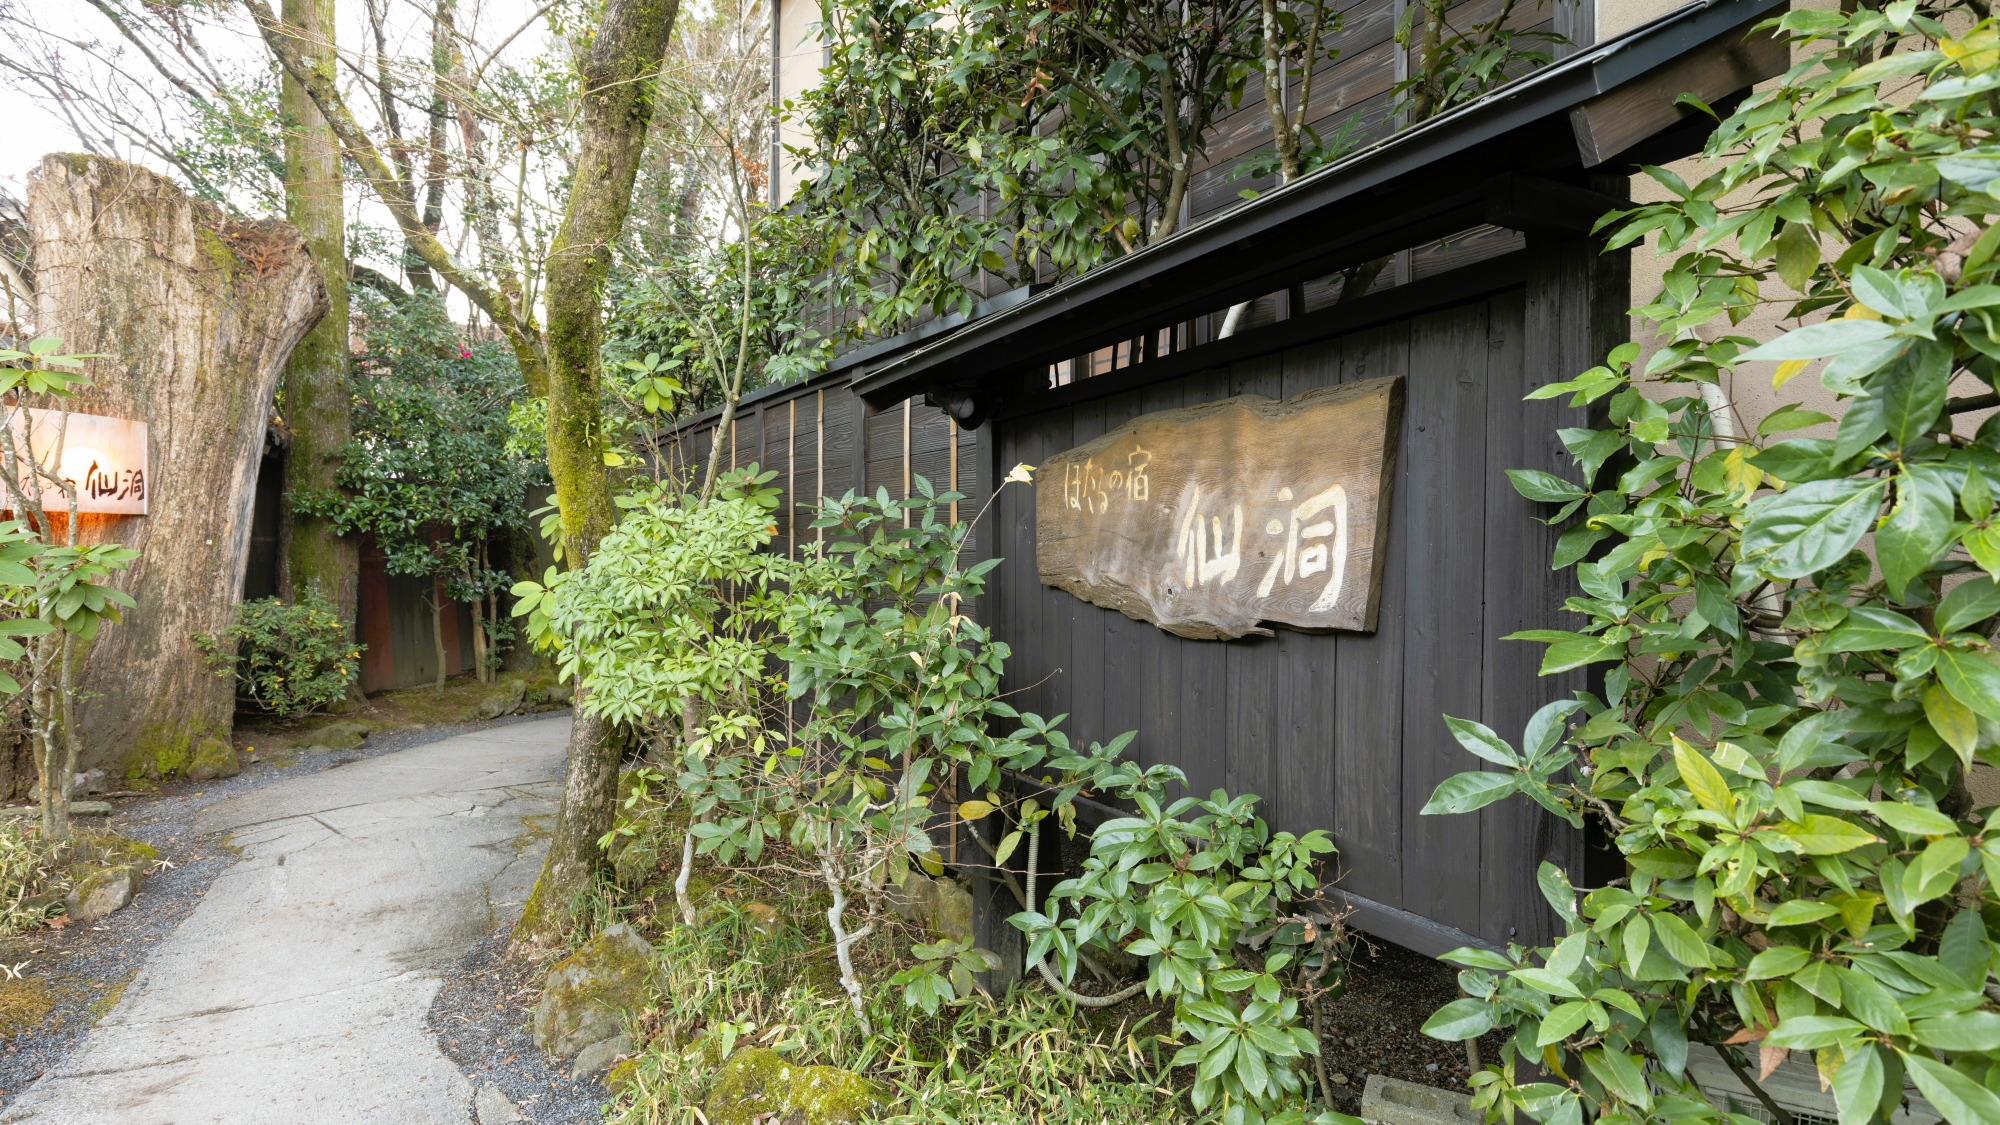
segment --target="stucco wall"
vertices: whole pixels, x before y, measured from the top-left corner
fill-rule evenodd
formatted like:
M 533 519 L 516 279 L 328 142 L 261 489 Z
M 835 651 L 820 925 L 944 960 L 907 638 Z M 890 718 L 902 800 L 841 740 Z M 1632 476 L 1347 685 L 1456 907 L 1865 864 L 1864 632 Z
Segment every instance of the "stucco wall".
M 823 64 L 824 50 L 812 28 L 819 18 L 818 0 L 774 0 L 777 7 L 777 33 L 776 99 L 781 105 L 815 86 Z M 801 178 L 801 171 L 782 146 L 801 146 L 806 134 L 797 124 L 781 120 L 776 123 L 780 148 L 775 158 L 777 166 L 774 174 L 775 206 L 782 206 L 789 201 Z

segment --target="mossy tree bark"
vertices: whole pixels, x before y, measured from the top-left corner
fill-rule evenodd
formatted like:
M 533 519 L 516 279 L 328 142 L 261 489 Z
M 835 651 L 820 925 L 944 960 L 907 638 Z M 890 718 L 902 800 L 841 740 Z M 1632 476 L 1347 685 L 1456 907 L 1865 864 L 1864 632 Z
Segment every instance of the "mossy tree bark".
M 204 737 L 229 737 L 234 684 L 210 671 L 192 637 L 221 633 L 240 597 L 249 544 L 258 460 L 279 379 L 292 350 L 328 310 L 325 289 L 300 234 L 282 221 L 235 222 L 151 171 L 106 158 L 63 154 L 47 157 L 29 180 L 28 211 L 36 249 L 38 323 L 75 353 L 104 353 L 87 371 L 94 384 L 71 399 L 72 410 L 145 421 L 149 429 L 148 516 L 81 516 L 83 542 L 115 541 L 142 552 L 119 583 L 136 601 L 121 624 L 104 626 L 82 659 L 82 768 L 137 769 L 149 763 L 164 773 L 183 768 Z
M 543 300 L 549 326 L 544 336 L 517 295 L 526 291 L 515 277 L 490 285 L 451 255 L 424 223 L 405 182 L 346 107 L 335 84 L 311 68 L 265 0 L 242 0 L 271 52 L 325 116 L 345 155 L 356 162 L 412 249 L 427 266 L 494 320 L 510 341 L 531 392 L 547 395 L 549 465 L 561 516 L 565 566 L 582 567 L 613 522 L 613 506 L 602 454 L 602 422 L 598 400 L 602 288 L 629 206 L 653 111 L 654 79 L 662 65 L 678 10 L 678 0 L 606 0 L 588 51 L 580 61 L 582 99 L 576 168 L 562 223 L 550 249 Z M 616 729 L 578 707 L 572 728 L 563 801 L 543 870 L 514 934 L 517 946 L 540 947 L 558 940 L 572 898 L 586 887 L 603 857 L 596 841 L 610 829 L 616 803 L 616 777 L 623 746 Z
M 599 387 L 602 287 L 611 265 L 612 247 L 624 225 L 653 110 L 653 79 L 662 65 L 677 12 L 677 0 L 610 0 L 582 69 L 584 91 L 577 172 L 562 224 L 553 240 L 546 270 L 548 405 L 546 435 L 551 476 L 562 521 L 565 562 L 571 568 L 583 566 L 613 522 L 613 505 L 604 461 Z M 580 689 L 568 749 L 564 798 L 542 871 L 514 934 L 515 944 L 535 948 L 559 939 L 570 901 L 587 886 L 603 855 L 597 841 L 612 828 L 623 742 L 614 726 L 587 713 Z
M 293 436 L 285 467 L 286 515 L 285 542 L 280 564 L 279 593 L 287 601 L 317 591 L 352 629 L 356 617 L 359 541 L 336 535 L 325 520 L 291 513 L 291 497 L 334 488 L 340 450 L 350 436 L 349 322 L 340 147 L 324 117 L 298 80 L 281 74 L 281 97 L 284 117 L 287 219 L 303 235 L 328 295 L 328 314 L 295 348 L 284 372 L 281 409 Z M 283 21 L 302 57 L 329 81 L 334 79 L 335 0 L 284 0 Z

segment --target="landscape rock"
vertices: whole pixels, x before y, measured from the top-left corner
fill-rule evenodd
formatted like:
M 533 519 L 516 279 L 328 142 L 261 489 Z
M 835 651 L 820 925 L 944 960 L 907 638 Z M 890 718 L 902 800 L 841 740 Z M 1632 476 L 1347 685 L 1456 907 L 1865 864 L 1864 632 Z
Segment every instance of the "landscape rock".
M 104 769 L 94 769 L 75 774 L 73 789 L 74 794 L 87 796 L 104 793 L 107 787 L 107 775 Z
M 567 1057 L 592 1044 L 618 1036 L 622 1032 L 624 1015 L 642 1007 L 653 948 L 627 925 L 617 923 L 551 969 L 544 981 L 543 995 L 533 1020 L 534 1041 L 542 1050 L 556 1057 Z
M 71 800 L 70 805 L 70 812 L 73 817 L 86 816 L 109 816 L 113 810 L 110 802 L 100 801 L 79 801 Z M 39 815 L 38 806 L 34 811 Z
M 188 767 L 187 775 L 190 780 L 205 781 L 237 776 L 242 771 L 236 750 L 229 743 L 211 736 L 200 743 Z
M 573 685 L 566 681 L 557 681 L 527 694 L 525 700 L 527 705 L 541 707 L 559 707 L 568 705 L 573 697 L 574 689 Z
M 477 718 L 489 720 L 513 713 L 520 709 L 526 696 L 527 686 L 523 679 L 502 680 L 497 686 L 498 690 L 480 703 L 475 711 Z
M 891 1104 L 890 1088 L 855 1072 L 828 1066 L 797 1066 L 768 1048 L 740 1048 L 724 1066 L 703 1110 L 709 1125 L 750 1125 L 754 1122 L 776 1120 L 811 1125 L 848 1125 L 882 1113 Z
M 361 746 L 370 732 L 370 728 L 365 723 L 344 719 L 321 728 L 311 736 L 315 746 L 330 749 L 352 749 Z
M 622 1093 L 636 1082 L 638 1074 L 638 1059 L 629 1058 L 614 1065 L 606 1074 L 603 1081 L 604 1087 L 613 1094 Z
M 972 898 L 968 891 L 951 878 L 933 878 L 912 870 L 901 886 L 889 888 L 889 903 L 901 916 L 931 929 L 936 935 L 967 941 L 972 934 Z
M 780 918 L 776 908 L 766 903 L 753 901 L 744 904 L 740 911 L 750 924 L 753 931 L 766 936 L 776 934 L 780 927 Z
M 487 1083 L 480 1088 L 474 1098 L 474 1113 L 478 1125 L 510 1125 L 528 1120 L 495 1084 Z
M 65 900 L 66 915 L 77 922 L 90 922 L 104 917 L 128 904 L 143 882 L 144 872 L 135 865 L 120 864 L 108 866 L 87 865 L 81 875 L 73 875 L 74 883 Z
M 577 1053 L 571 1069 L 571 1081 L 579 1081 L 608 1071 L 621 1057 L 632 1054 L 629 1037 L 622 1033 L 615 1037 L 590 1044 Z

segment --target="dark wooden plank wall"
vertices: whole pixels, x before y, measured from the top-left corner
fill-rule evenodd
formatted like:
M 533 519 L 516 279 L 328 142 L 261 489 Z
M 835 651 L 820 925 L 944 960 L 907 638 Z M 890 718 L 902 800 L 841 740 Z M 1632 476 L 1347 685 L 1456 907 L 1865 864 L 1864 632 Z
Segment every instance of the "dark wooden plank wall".
M 425 579 L 387 573 L 385 556 L 369 536 L 361 541 L 357 594 L 357 610 L 360 638 L 364 646 L 360 681 L 364 694 L 434 684 L 437 671 L 437 650 L 432 634 L 433 621 L 425 593 Z M 447 677 L 473 669 L 471 609 L 465 603 L 447 602 L 442 619 Z
M 1592 293 L 1600 273 L 1587 245 L 1541 251 L 1529 286 L 1287 352 L 1008 422 L 996 437 L 996 465 L 1033 464 L 1137 415 L 1247 393 L 1285 398 L 1329 384 L 1402 374 L 1407 392 L 1378 633 L 1306 634 L 1280 628 L 1276 637 L 1223 642 L 1186 640 L 1042 586 L 1036 573 L 1033 495 L 1024 488 L 1003 493 L 998 504 L 1003 561 L 991 609 L 996 635 L 1015 646 L 1007 684 L 1018 707 L 1047 716 L 1064 714 L 1071 739 L 1099 742 L 1135 728 L 1137 760 L 1178 764 L 1202 796 L 1217 786 L 1261 794 L 1274 828 L 1332 828 L 1339 845 L 1340 889 L 1494 943 L 1546 940 L 1557 924 L 1534 887 L 1535 867 L 1547 857 L 1581 877 L 1581 838 L 1534 806 L 1514 800 L 1462 818 L 1418 815 L 1439 780 L 1482 763 L 1458 747 L 1441 721 L 1443 713 L 1486 721 L 1513 742 L 1534 708 L 1586 684 L 1581 676 L 1538 678 L 1536 646 L 1496 639 L 1519 628 L 1560 626 L 1564 582 L 1547 569 L 1554 534 L 1509 486 L 1501 470 L 1520 467 L 1570 471 L 1554 430 L 1584 419 L 1558 403 L 1521 401 L 1528 390 L 1586 367 L 1611 327 L 1597 307 L 1623 308 L 1622 295 Z
M 916 479 L 928 480 L 938 495 L 954 489 L 967 497 L 941 513 L 946 518 L 975 519 L 986 502 L 988 471 L 980 454 L 979 433 L 960 429 L 940 410 L 916 398 L 873 412 L 846 388 L 844 380 L 834 378 L 764 396 L 744 406 L 724 443 L 723 469 L 757 464 L 778 475 L 768 484 L 782 493 L 775 550 L 787 551 L 821 536 L 812 529 L 812 507 L 819 498 L 884 489 L 895 500 L 917 495 Z M 708 417 L 664 438 L 661 452 L 669 465 L 694 475 L 704 470 L 716 421 Z M 968 563 L 983 557 L 981 528 L 974 526 L 962 556 Z
M 1329 7 L 1340 16 L 1339 26 L 1325 37 L 1326 45 L 1339 53 L 1316 69 L 1311 101 L 1307 108 L 1308 124 L 1329 142 L 1347 119 L 1354 118 L 1353 136 L 1359 144 L 1377 140 L 1395 130 L 1391 89 L 1402 76 L 1393 32 L 1407 0 L 1337 0 Z M 1278 185 L 1278 177 L 1228 179 L 1230 172 L 1243 158 L 1272 147 L 1272 136 L 1260 74 L 1251 77 L 1239 106 L 1215 123 L 1206 135 L 1207 148 L 1189 185 L 1189 216 L 1196 222 L 1240 204 L 1243 190 L 1264 191 Z M 1505 24 L 1515 31 L 1560 31 L 1585 44 L 1590 40 L 1586 30 L 1576 26 L 1571 3 L 1518 3 Z M 1447 11 L 1447 22 L 1462 34 L 1498 13 L 1504 0 L 1464 0 Z M 1303 83 L 1294 79 L 1286 103 L 1295 107 Z

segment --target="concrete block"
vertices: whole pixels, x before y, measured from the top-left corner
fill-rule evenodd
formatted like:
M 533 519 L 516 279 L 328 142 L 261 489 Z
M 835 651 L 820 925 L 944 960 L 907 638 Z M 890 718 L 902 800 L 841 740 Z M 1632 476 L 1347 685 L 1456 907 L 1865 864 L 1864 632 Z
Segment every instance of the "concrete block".
M 1471 1108 L 1471 1096 L 1390 1078 L 1379 1074 L 1368 1074 L 1364 1089 L 1360 1116 L 1371 1125 L 1483 1125 L 1483 1116 Z

